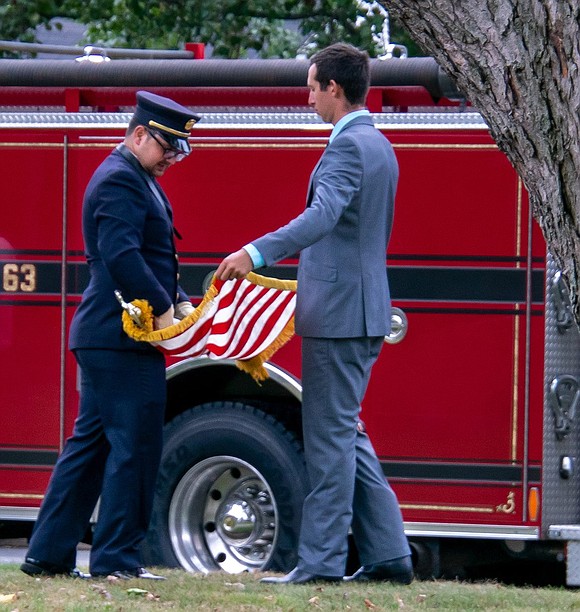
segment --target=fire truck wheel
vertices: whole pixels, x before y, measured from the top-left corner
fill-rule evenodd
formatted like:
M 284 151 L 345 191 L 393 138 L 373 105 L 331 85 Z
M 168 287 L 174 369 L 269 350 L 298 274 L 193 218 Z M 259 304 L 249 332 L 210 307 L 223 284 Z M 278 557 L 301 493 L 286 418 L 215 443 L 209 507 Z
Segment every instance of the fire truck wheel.
M 166 426 L 164 447 L 158 479 L 152 519 L 143 551 L 145 564 L 175 567 L 180 566 L 189 571 L 205 573 L 218 570 L 234 573 L 249 570 L 276 570 L 286 572 L 294 567 L 306 479 L 302 448 L 293 435 L 271 416 L 249 405 L 231 402 L 216 402 L 195 407 L 179 415 Z

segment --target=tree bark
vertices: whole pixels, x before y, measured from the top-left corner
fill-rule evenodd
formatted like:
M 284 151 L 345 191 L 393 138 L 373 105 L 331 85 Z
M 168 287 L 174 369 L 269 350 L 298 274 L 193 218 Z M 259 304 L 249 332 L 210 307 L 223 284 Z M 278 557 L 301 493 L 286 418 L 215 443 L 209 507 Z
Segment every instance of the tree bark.
M 533 215 L 541 227 L 549 249 L 568 282 L 576 320 L 580 324 L 579 284 L 580 280 L 580 78 L 580 3 L 576 0 L 379 0 L 381 4 L 408 29 L 411 35 L 429 55 L 434 57 L 466 97 L 485 119 L 500 149 L 505 153 L 520 176 L 528 192 Z

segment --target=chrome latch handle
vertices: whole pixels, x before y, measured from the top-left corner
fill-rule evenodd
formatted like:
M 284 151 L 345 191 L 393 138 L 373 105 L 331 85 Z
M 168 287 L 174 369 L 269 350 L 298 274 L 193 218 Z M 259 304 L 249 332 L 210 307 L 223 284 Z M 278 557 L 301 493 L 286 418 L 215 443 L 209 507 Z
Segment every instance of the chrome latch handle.
M 391 330 L 390 334 L 384 337 L 384 342 L 390 344 L 397 344 L 403 340 L 408 330 L 408 320 L 406 315 L 403 310 L 397 307 L 392 307 L 391 312 Z
M 580 399 L 580 386 L 577 379 L 573 376 L 569 375 L 562 375 L 554 378 L 550 386 L 549 397 L 550 403 L 555 419 L 554 429 L 557 439 L 561 440 L 570 433 Z
M 559 332 L 563 334 L 573 325 L 574 321 L 568 291 L 561 273 L 558 270 L 554 276 L 551 287 L 556 314 L 556 324 Z

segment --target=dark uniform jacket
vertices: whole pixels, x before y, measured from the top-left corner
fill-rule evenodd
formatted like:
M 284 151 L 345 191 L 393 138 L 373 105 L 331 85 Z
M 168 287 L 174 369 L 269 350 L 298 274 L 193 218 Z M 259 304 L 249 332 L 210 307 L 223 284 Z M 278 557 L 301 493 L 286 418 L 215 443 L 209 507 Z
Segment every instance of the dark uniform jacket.
M 137 298 L 148 300 L 156 316 L 164 313 L 171 305 L 189 298 L 178 285 L 178 268 L 171 207 L 157 182 L 145 172 L 137 160 L 127 148 L 122 145 L 107 157 L 95 172 L 86 189 L 82 216 L 85 251 L 90 273 L 90 281 L 72 321 L 69 343 L 71 349 L 96 348 L 118 350 L 156 350 L 147 343 L 137 342 L 129 338 L 122 329 L 121 315 L 122 310 L 114 294 L 118 289 L 127 303 Z M 160 197 L 154 194 L 156 188 Z

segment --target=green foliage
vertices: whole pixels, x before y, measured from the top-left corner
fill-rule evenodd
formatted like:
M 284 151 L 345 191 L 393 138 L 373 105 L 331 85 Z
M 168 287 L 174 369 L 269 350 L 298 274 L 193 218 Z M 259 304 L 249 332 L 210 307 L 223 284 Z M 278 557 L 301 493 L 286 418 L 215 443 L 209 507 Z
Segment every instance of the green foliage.
M 35 28 L 42 24 L 47 24 L 53 16 L 62 13 L 57 8 L 57 1 L 51 0 L 6 0 L 0 4 L 0 37 L 4 40 L 16 40 L 24 42 L 35 42 Z M 12 54 L 8 52 L 0 53 L 0 57 L 16 57 L 16 54 Z M 59 27 L 58 24 L 53 27 Z
M 33 42 L 35 38 L 35 28 L 42 23 L 50 27 L 60 27 L 57 17 L 66 17 L 87 25 L 87 37 L 79 43 L 111 47 L 154 49 L 180 49 L 187 42 L 201 42 L 211 46 L 213 57 L 236 58 L 249 56 L 290 58 L 300 54 L 309 56 L 318 49 L 338 41 L 347 42 L 368 50 L 371 56 L 381 56 L 385 51 L 382 36 L 386 12 L 376 3 L 357 0 L 213 0 L 60 0 L 9 0 L 0 7 L 0 39 Z M 391 33 L 391 40 L 402 42 Z

